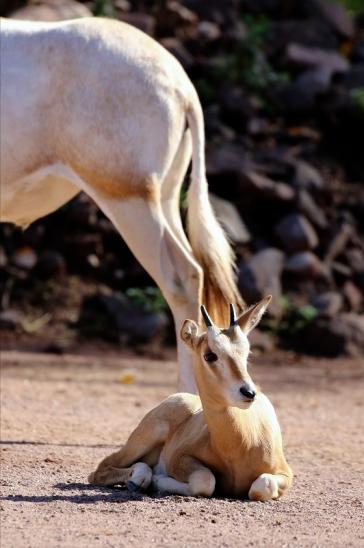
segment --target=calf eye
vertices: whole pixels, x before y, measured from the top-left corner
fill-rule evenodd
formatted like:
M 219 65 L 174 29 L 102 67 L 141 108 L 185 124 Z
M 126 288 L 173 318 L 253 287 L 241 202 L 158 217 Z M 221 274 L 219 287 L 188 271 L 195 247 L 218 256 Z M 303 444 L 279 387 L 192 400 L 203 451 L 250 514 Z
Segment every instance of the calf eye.
M 217 360 L 218 358 L 216 354 L 212 352 L 207 352 L 209 353 L 204 354 L 204 358 L 206 362 L 213 362 Z

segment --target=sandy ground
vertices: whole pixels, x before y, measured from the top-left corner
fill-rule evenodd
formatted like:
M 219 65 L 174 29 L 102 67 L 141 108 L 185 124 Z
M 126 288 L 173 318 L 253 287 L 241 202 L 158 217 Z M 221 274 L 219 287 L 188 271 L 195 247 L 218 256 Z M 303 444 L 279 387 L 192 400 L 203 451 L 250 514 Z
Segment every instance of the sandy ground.
M 364 546 L 364 399 L 363 363 L 358 360 L 323 361 L 298 359 L 285 354 L 256 359 L 250 370 L 254 380 L 260 383 L 275 405 L 282 427 L 287 457 L 295 473 L 294 487 L 280 501 L 264 503 L 225 499 L 196 499 L 184 497 L 130 494 L 125 490 L 98 488 L 86 484 L 86 477 L 102 457 L 123 441 L 145 412 L 174 390 L 176 374 L 173 361 L 155 361 L 130 357 L 69 355 L 65 356 L 2 352 L 2 396 L 1 538 L 3 547 L 135 547 L 162 546 L 172 547 L 293 546 Z M 133 384 L 122 384 L 128 370 L 135 378 Z

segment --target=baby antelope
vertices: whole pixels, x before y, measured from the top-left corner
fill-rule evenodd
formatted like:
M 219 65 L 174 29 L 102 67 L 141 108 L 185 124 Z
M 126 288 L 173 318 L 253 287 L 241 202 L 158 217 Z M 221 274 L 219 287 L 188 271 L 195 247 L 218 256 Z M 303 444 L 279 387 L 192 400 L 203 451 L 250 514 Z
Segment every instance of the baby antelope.
M 103 460 L 89 478 L 90 483 L 102 485 L 126 484 L 130 490 L 146 489 L 151 485 L 160 492 L 189 496 L 211 496 L 214 492 L 231 497 L 248 497 L 252 500 L 263 501 L 279 498 L 289 487 L 292 481 L 292 472 L 286 461 L 283 453 L 281 433 L 274 409 L 269 400 L 252 381 L 247 369 L 249 350 L 248 334 L 258 324 L 271 299 L 269 295 L 236 318 L 234 308 L 230 304 L 230 326 L 224 330 L 213 324 L 205 308 L 200 307 L 207 330 L 201 334 L 196 322 L 185 319 L 180 335 L 195 355 L 195 377 L 200 396 L 180 392 L 169 397 L 146 415 L 121 449 Z

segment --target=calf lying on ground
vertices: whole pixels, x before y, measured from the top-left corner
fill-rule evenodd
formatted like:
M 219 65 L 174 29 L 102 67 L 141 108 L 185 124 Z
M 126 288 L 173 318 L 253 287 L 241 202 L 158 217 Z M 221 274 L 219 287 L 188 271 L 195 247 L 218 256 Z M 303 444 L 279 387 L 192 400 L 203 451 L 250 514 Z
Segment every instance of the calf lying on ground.
M 214 326 L 205 308 L 201 308 L 208 332 L 200 333 L 197 324 L 191 320 L 185 320 L 181 332 L 181 338 L 196 354 L 195 375 L 199 396 L 183 393 L 174 394 L 146 415 L 122 449 L 104 459 L 89 477 L 89 482 L 104 485 L 126 484 L 131 489 L 147 489 L 151 483 L 157 490 L 168 493 L 197 496 L 211 496 L 215 491 L 228 496 L 243 497 L 247 495 L 250 499 L 263 501 L 280 497 L 292 483 L 292 472 L 284 457 L 280 428 L 273 408 L 269 400 L 254 384 L 246 369 L 249 350 L 248 333 L 256 326 L 270 301 L 270 295 L 246 311 L 237 320 L 232 304 L 230 325 L 226 330 Z

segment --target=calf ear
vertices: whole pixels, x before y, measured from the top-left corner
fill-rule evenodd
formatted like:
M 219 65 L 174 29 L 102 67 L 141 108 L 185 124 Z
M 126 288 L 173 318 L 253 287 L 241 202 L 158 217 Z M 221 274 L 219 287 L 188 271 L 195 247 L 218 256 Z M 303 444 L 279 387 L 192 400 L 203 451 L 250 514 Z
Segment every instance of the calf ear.
M 189 346 L 193 349 L 197 346 L 199 339 L 199 330 L 197 324 L 193 320 L 187 319 L 183 323 L 180 334 L 183 341 Z
M 247 334 L 258 324 L 267 308 L 273 296 L 268 295 L 240 315 L 237 321 L 242 331 Z

